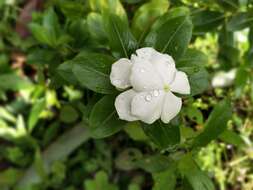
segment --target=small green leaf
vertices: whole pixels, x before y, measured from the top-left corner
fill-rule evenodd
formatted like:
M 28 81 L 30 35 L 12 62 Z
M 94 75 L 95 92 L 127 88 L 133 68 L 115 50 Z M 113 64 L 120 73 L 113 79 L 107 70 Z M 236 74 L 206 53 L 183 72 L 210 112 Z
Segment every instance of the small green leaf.
M 206 120 L 204 131 L 194 139 L 193 146 L 196 147 L 201 147 L 206 145 L 211 141 L 219 137 L 219 135 L 223 133 L 225 130 L 227 126 L 227 122 L 231 119 L 232 113 L 232 109 L 229 100 L 224 100 L 217 104 L 213 110 L 208 118 L 207 122 Z
M 90 128 L 93 137 L 96 138 L 102 138 L 110 136 L 121 130 L 126 124 L 126 122 L 122 120 L 120 120 L 118 116 L 114 106 L 115 96 L 112 96 L 109 95 L 105 96 L 100 100 L 96 103 L 91 112 L 90 118 L 89 119 L 91 127 Z
M 109 77 L 109 74 L 111 69 L 111 65 L 114 61 L 115 60 L 111 57 L 107 55 L 96 53 L 89 53 L 83 52 L 85 53 L 80 53 L 79 55 L 69 62 L 73 64 L 73 72 L 75 76 L 81 85 L 89 89 L 99 93 L 105 94 L 109 94 L 114 93 L 115 89 L 111 84 Z
M 155 49 L 164 53 L 167 53 L 173 57 L 176 61 L 180 59 L 187 49 L 189 43 L 192 35 L 192 30 L 193 26 L 190 18 L 188 15 L 175 17 L 170 15 L 167 15 L 170 17 L 166 19 L 166 22 L 161 25 L 156 31 L 157 32 L 152 32 L 146 37 L 145 41 L 145 45 L 148 46 L 154 47 Z
M 32 107 L 28 120 L 28 128 L 29 132 L 32 132 L 33 129 L 37 123 L 39 119 L 41 112 L 45 109 L 46 105 L 46 101 L 45 98 L 42 98 L 35 102 L 33 106 Z
M 149 138 L 160 148 L 165 149 L 171 148 L 172 147 L 180 142 L 180 131 L 179 126 L 174 125 L 170 124 L 164 124 L 160 121 L 158 121 L 150 125 L 148 125 L 143 123 L 143 127 L 144 131 Z

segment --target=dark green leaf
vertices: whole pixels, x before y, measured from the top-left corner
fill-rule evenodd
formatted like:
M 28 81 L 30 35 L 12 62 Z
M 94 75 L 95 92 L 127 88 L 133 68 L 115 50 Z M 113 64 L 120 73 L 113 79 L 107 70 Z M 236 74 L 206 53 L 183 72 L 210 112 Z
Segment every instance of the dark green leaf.
M 195 162 L 192 158 L 192 156 L 191 154 L 187 154 L 179 161 L 178 168 L 181 174 L 189 183 L 192 186 L 193 190 L 215 190 L 215 188 L 211 180 L 205 173 L 200 170 Z
M 241 147 L 245 145 L 245 143 L 242 137 L 238 134 L 237 133 L 230 130 L 226 130 L 218 137 L 222 140 L 227 143 L 234 145 L 234 146 Z
M 141 6 L 135 13 L 132 23 L 132 28 L 133 32 L 137 39 L 142 40 L 146 35 L 154 21 L 160 16 L 166 12 L 169 6 L 169 2 L 166 0 L 153 0 L 151 1 L 146 3 Z
M 102 138 L 113 135 L 115 133 L 119 131 L 126 125 L 125 121 L 120 120 L 118 116 L 114 106 L 115 96 L 114 96 L 106 95 L 108 96 L 104 96 L 101 100 L 97 102 L 91 112 L 90 118 L 89 119 L 91 127 L 90 127 L 92 135 L 95 138 Z
M 176 164 L 174 162 L 174 161 L 166 156 L 156 154 L 158 155 L 151 155 L 144 156 L 144 157 L 140 159 L 135 162 L 135 165 L 150 173 L 154 173 L 163 171 L 165 170 L 172 165 Z
M 111 67 L 111 65 L 114 61 L 115 60 L 111 57 L 107 55 L 95 53 L 80 53 L 79 55 L 69 62 L 73 64 L 73 72 L 75 76 L 81 85 L 87 88 L 96 92 L 106 94 L 110 94 L 114 92 L 114 88 L 111 84 L 110 82 L 109 75 Z
M 164 53 L 167 53 L 173 57 L 176 61 L 181 58 L 182 55 L 184 55 L 190 41 L 192 34 L 192 30 L 193 26 L 191 20 L 189 16 L 184 16 L 174 17 L 170 15 L 167 15 L 171 17 L 172 18 L 167 18 L 167 21 L 160 26 L 156 31 L 157 32 L 152 32 L 146 37 L 145 41 L 145 45 L 148 46 L 154 47 L 155 49 Z
M 252 26 L 253 20 L 253 13 L 251 12 L 240 12 L 233 16 L 232 17 L 229 21 L 227 26 L 229 31 L 234 31 L 241 30 L 248 27 Z
M 219 135 L 223 133 L 225 130 L 226 129 L 228 120 L 231 119 L 232 115 L 232 109 L 229 100 L 224 100 L 217 104 L 213 110 L 208 118 L 207 123 L 206 121 L 204 131 L 197 136 L 194 141 L 193 144 L 194 147 L 199 147 L 207 145 L 209 142 L 219 137 Z
M 149 138 L 159 147 L 163 149 L 167 149 L 172 147 L 180 142 L 180 131 L 179 126 L 174 125 L 170 124 L 165 124 L 159 121 L 158 121 L 150 125 L 148 125 L 143 123 L 143 127 L 144 131 Z
M 194 27 L 194 32 L 198 33 L 201 32 L 205 32 L 210 31 L 216 29 L 221 24 L 224 19 L 225 15 L 224 14 L 220 12 L 200 9 L 201 10 L 195 9 L 194 8 L 192 16 L 192 20 Z
M 168 168 L 164 171 L 158 173 L 154 173 L 152 174 L 154 182 L 154 186 L 153 186 L 152 190 L 174 190 L 176 185 L 176 164 L 171 164 L 169 168 Z
M 134 52 L 138 45 L 136 40 L 133 36 L 129 28 L 127 23 L 120 19 L 117 15 L 106 12 L 102 15 L 104 19 L 104 25 L 107 36 L 109 41 L 110 47 L 113 52 L 117 53 L 117 56 L 129 57 L 130 54 Z

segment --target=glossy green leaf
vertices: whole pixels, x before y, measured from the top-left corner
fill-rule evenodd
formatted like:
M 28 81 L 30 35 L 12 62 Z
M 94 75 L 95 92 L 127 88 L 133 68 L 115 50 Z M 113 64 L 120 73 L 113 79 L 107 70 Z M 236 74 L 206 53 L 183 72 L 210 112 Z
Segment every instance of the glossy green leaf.
M 111 84 L 110 82 L 109 75 L 111 69 L 111 65 L 114 61 L 115 60 L 111 57 L 107 55 L 96 53 L 90 53 L 82 52 L 84 53 L 80 53 L 77 57 L 70 61 L 73 65 L 72 69 L 75 76 L 81 85 L 89 89 L 99 93 L 106 94 L 110 94 L 114 92 L 114 88 Z
M 174 125 L 170 124 L 165 124 L 160 121 L 158 121 L 154 123 L 149 125 L 143 123 L 143 129 L 145 133 L 158 147 L 163 149 L 167 149 L 172 147 L 180 142 L 180 131 L 179 126 Z
M 57 71 L 60 76 L 69 83 L 72 84 L 76 85 L 78 82 L 76 78 L 73 73 L 72 68 L 73 70 L 73 62 L 71 61 L 67 61 L 63 63 L 58 66 Z
M 107 95 L 97 102 L 91 112 L 89 120 L 91 133 L 94 138 L 102 138 L 110 136 L 121 130 L 126 124 L 126 122 L 122 120 L 120 120 L 114 106 L 115 96 Z
M 139 41 L 140 41 L 144 38 L 155 20 L 160 16 L 164 14 L 167 10 L 169 6 L 169 2 L 166 0 L 151 0 L 151 1 L 144 4 L 135 12 L 132 23 L 132 29 L 134 34 L 138 40 Z
M 204 67 L 208 60 L 207 59 L 206 55 L 201 52 L 197 50 L 192 49 L 188 49 L 183 57 L 177 62 L 176 63 L 178 69 L 186 73 L 188 77 L 190 83 L 191 91 L 191 95 L 193 96 L 199 94 L 208 89 L 209 85 L 209 77 L 208 73 Z
M 187 49 L 189 43 L 192 35 L 192 30 L 193 26 L 191 20 L 189 16 L 183 16 L 175 17 L 168 15 L 169 17 L 166 22 L 161 25 L 156 31 L 157 32 L 152 32 L 146 37 L 145 41 L 145 45 L 153 47 L 157 50 L 164 53 L 167 53 L 173 57 L 176 61 L 180 59 L 184 54 Z
M 227 123 L 232 116 L 232 109 L 229 100 L 223 100 L 216 105 L 208 118 L 208 119 L 205 124 L 205 126 L 203 132 L 194 139 L 193 146 L 196 147 L 206 146 L 209 142 L 219 137 L 219 135 L 223 133 L 225 130 L 227 126 Z
M 132 34 L 127 23 L 120 19 L 117 15 L 107 12 L 106 12 L 102 15 L 104 19 L 104 25 L 107 36 L 111 50 L 118 56 L 128 57 L 136 50 L 138 45 L 136 40 Z

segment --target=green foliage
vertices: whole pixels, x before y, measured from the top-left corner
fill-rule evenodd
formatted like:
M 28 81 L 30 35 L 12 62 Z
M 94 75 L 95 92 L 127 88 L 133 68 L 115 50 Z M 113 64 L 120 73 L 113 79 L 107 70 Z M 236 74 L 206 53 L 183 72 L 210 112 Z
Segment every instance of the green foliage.
M 117 190 L 121 189 L 136 190 L 146 189 L 159 190 L 194 190 L 235 189 L 252 190 L 252 136 L 253 130 L 252 123 L 253 85 L 252 68 L 253 42 L 252 11 L 253 1 L 249 0 L 134 0 L 78 0 L 18 1 L 2 0 L 0 4 L 0 168 L 0 188 L 4 190 L 55 190 L 59 189 L 66 190 L 84 189 L 91 190 Z M 182 99 L 182 108 L 178 116 L 166 125 L 159 120 L 152 124 L 144 124 L 139 121 L 127 122 L 120 119 L 115 108 L 115 99 L 120 92 L 112 85 L 109 77 L 112 64 L 120 58 L 130 58 L 139 48 L 152 47 L 158 51 L 172 56 L 178 70 L 187 73 L 192 93 L 184 96 L 175 94 Z M 225 73 L 225 77 L 218 78 L 219 87 L 214 85 L 214 78 L 221 73 Z

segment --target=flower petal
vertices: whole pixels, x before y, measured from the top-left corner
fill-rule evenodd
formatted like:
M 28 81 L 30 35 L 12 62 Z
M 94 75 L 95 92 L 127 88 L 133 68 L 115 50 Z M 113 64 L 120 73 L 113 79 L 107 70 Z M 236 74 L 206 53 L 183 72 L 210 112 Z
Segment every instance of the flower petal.
M 153 123 L 155 121 L 160 118 L 162 110 L 162 106 L 163 100 L 165 94 L 163 91 L 155 90 L 153 91 L 147 92 L 143 92 L 139 93 L 133 98 L 131 106 L 131 113 L 141 120 L 142 121 L 149 124 Z
M 125 58 L 122 58 L 117 61 L 118 62 L 113 63 L 112 68 L 110 75 L 110 79 L 112 84 L 116 87 L 121 89 L 125 89 L 131 86 L 130 83 L 129 78 L 131 70 L 132 65 L 131 61 Z
M 175 77 L 176 71 L 175 63 L 172 57 L 167 54 L 163 54 L 156 51 L 155 52 L 150 58 L 150 61 L 154 66 L 157 71 L 162 78 L 163 80 L 164 85 L 167 85 L 173 81 Z
M 137 93 L 134 90 L 130 89 L 132 90 L 128 90 L 120 94 L 116 97 L 115 104 L 116 110 L 118 114 L 120 119 L 129 121 L 133 121 L 138 120 L 136 117 L 131 114 L 131 103 L 134 96 L 136 96 Z
M 189 81 L 187 76 L 184 72 L 180 71 L 177 71 L 176 74 L 174 81 L 169 85 L 172 92 L 176 92 L 182 94 L 190 94 L 190 86 Z
M 163 88 L 163 84 L 161 78 L 154 68 L 152 64 L 147 60 L 134 55 L 132 55 L 131 60 L 133 64 L 130 76 L 130 82 L 134 89 L 134 90 L 139 91 L 148 91 L 156 89 L 161 89 Z
M 167 93 L 166 93 L 163 104 L 162 112 L 161 116 L 161 120 L 165 123 L 169 123 L 171 119 L 173 119 L 180 111 L 182 105 L 182 101 L 181 98 L 176 97 L 175 95 L 170 92 L 169 92 Z
M 145 47 L 147 48 L 142 48 L 137 50 L 136 52 L 139 58 L 149 61 L 155 68 L 158 73 L 162 78 L 165 85 L 169 84 L 174 78 L 176 73 L 175 62 L 173 58 L 167 54 L 163 54 L 150 47 Z

